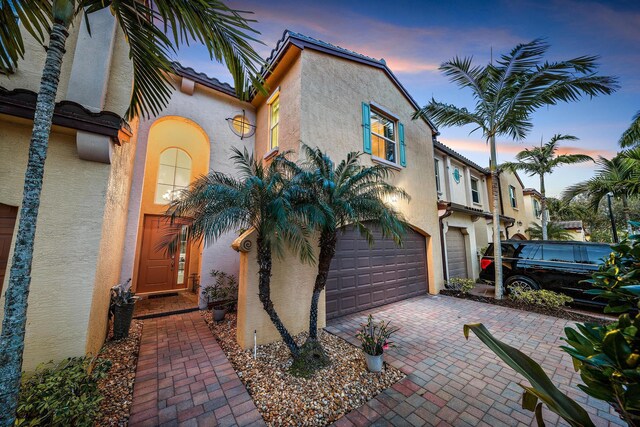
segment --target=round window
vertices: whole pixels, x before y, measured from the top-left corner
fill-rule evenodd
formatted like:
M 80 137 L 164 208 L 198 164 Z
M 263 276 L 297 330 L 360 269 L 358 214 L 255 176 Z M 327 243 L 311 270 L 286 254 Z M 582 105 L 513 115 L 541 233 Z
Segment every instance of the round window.
M 232 120 L 233 127 L 237 134 L 242 137 L 247 136 L 251 133 L 252 128 L 249 120 L 245 115 L 237 114 Z

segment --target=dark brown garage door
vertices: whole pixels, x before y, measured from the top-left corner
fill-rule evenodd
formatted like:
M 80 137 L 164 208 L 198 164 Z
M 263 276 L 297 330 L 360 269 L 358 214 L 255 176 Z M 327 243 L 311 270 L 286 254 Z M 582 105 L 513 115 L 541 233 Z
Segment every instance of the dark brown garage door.
M 447 259 L 449 278 L 467 278 L 468 276 L 465 238 L 460 229 L 456 228 L 450 227 L 446 234 Z
M 381 233 L 374 229 L 375 245 L 370 247 L 365 239 L 360 236 L 359 232 L 350 228 L 343 234 L 339 234 L 338 243 L 327 281 L 326 294 L 326 307 L 327 319 L 333 318 L 427 293 L 426 245 L 424 236 L 412 230 L 407 231 L 402 248 L 397 247 L 392 240 L 382 239 Z

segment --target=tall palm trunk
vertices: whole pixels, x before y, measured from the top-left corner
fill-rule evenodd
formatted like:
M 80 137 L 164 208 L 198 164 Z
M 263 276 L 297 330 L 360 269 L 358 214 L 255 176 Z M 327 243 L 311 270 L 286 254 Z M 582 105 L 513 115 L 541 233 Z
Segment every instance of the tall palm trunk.
M 272 265 L 272 255 L 270 247 L 264 242 L 263 238 L 259 236 L 257 240 L 257 252 L 259 268 L 259 299 L 263 305 L 264 310 L 265 310 L 294 358 L 299 357 L 299 348 L 295 341 L 286 328 L 279 317 L 271 299 L 270 291 L 271 291 L 270 285 Z
M 318 272 L 316 277 L 311 300 L 309 331 L 309 339 L 317 340 L 317 329 L 318 307 L 319 298 L 322 291 L 325 287 L 331 263 L 336 251 L 337 235 L 335 230 L 327 231 L 323 230 L 321 234 L 319 242 L 320 248 L 320 252 L 318 260 Z
M 23 357 L 27 304 L 31 279 L 31 268 L 37 219 L 43 182 L 44 168 L 60 73 L 68 33 L 65 25 L 56 21 L 52 27 L 49 45 L 37 100 L 34 118 L 34 125 L 30 144 L 21 209 L 8 287 L 5 294 L 5 307 L 0 340 L 0 409 L 0 426 L 13 426 L 18 401 Z
M 630 215 L 629 213 L 630 209 L 628 203 L 628 199 L 626 194 L 622 194 L 621 197 L 622 202 L 623 206 L 623 213 L 628 234 L 630 235 L 633 234 L 633 229 L 630 223 Z
M 540 174 L 540 183 L 541 203 L 542 219 L 541 217 L 542 240 L 548 240 L 548 232 L 547 227 L 548 223 L 547 218 L 547 209 L 546 194 L 544 178 L 544 174 Z
M 503 285 L 502 256 L 500 232 L 500 214 L 499 191 L 498 181 L 499 177 L 497 167 L 497 157 L 495 136 L 490 136 L 491 163 L 490 168 L 492 179 L 493 213 L 493 237 L 494 259 L 495 283 L 495 295 L 496 299 L 503 299 Z

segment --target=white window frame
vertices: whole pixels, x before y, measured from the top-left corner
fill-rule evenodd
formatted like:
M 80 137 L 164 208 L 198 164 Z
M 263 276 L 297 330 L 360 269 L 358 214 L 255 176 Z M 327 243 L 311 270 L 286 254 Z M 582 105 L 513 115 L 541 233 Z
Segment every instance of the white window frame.
M 280 88 L 277 88 L 272 95 L 268 98 L 267 103 L 269 107 L 269 153 L 278 151 L 279 145 L 279 134 L 280 136 L 279 127 L 281 114 L 280 93 Z M 277 123 L 273 124 L 273 104 L 277 101 L 279 110 L 278 113 L 278 119 Z M 278 139 L 274 146 L 273 135 L 273 129 L 277 127 L 278 129 Z
M 517 209 L 518 207 L 517 203 L 517 199 L 516 195 L 515 188 L 513 185 L 509 185 L 509 190 L 510 204 L 513 209 Z
M 479 179 L 478 179 L 474 177 L 470 177 L 471 193 L 471 198 L 473 203 L 477 205 L 481 205 L 481 197 L 479 183 Z M 474 193 L 475 193 L 477 197 L 477 201 L 474 200 Z M 474 182 L 476 185 L 476 189 L 474 190 L 473 186 Z
M 534 216 L 539 219 L 542 215 L 542 211 L 541 204 L 538 200 L 534 198 L 533 201 Z
M 441 181 L 440 176 L 440 172 L 439 168 L 440 164 L 440 160 L 438 158 L 434 158 L 435 174 L 436 184 L 436 188 L 438 195 L 442 195 Z
M 399 159 L 398 140 L 398 120 L 394 117 L 385 112 L 378 108 L 374 105 L 370 105 L 370 123 L 372 122 L 372 116 L 375 114 L 393 123 L 394 125 L 394 134 L 395 140 L 388 138 L 373 131 L 373 127 L 374 126 L 370 125 L 371 143 L 373 153 L 373 137 L 375 136 L 393 144 L 394 148 L 394 160 L 392 161 L 383 157 L 376 156 L 375 154 L 372 154 L 372 158 L 388 163 L 392 165 L 400 165 Z

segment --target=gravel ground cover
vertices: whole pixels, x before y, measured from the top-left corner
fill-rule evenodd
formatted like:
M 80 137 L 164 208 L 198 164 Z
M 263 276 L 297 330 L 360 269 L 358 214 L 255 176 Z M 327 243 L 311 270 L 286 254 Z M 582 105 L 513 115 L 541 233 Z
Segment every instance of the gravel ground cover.
M 217 323 L 213 321 L 210 311 L 201 311 L 203 316 L 223 350 L 253 399 L 265 422 L 271 426 L 291 425 L 308 426 L 325 426 L 366 402 L 404 377 L 401 371 L 387 364 L 381 374 L 375 374 L 367 371 L 365 359 L 360 349 L 338 337 L 323 331 L 319 332 L 319 337 L 332 362 L 330 366 L 319 371 L 313 376 L 307 379 L 294 377 L 287 372 L 291 362 L 288 349 L 282 341 L 258 347 L 257 359 L 253 359 L 253 350 L 241 350 L 236 341 L 236 314 L 228 314 L 223 322 Z M 308 334 L 302 333 L 295 338 L 298 343 L 303 343 Z
M 106 378 L 100 380 L 99 387 L 104 397 L 101 403 L 101 415 L 95 422 L 95 426 L 127 426 L 133 397 L 133 392 L 137 362 L 142 332 L 143 322 L 138 320 L 133 320 L 130 329 L 128 338 L 116 341 L 108 340 L 101 349 L 99 357 L 103 359 L 108 359 L 113 363 Z M 112 335 L 110 330 L 109 337 Z

